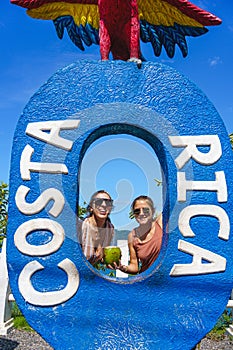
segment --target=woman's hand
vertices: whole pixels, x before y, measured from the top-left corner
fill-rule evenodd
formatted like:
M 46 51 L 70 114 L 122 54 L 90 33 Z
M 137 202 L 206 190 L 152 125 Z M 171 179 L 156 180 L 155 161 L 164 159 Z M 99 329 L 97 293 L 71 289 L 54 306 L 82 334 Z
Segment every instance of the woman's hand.
M 120 259 L 118 264 L 115 262 L 114 261 L 112 265 L 107 265 L 108 268 L 114 270 L 119 270 L 123 272 L 127 272 L 128 268 L 128 266 L 124 265 L 122 265 Z
M 100 245 L 96 250 L 94 255 L 88 260 L 92 265 L 96 264 L 98 262 L 103 262 L 103 249 Z

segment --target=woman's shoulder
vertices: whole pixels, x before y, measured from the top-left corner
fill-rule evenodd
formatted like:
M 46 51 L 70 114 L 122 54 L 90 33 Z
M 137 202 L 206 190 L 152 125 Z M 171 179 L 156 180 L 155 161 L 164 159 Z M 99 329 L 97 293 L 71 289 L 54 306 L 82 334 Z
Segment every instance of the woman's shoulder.
M 163 231 L 163 228 L 161 226 L 159 222 L 155 221 L 154 222 L 154 235 L 156 238 L 156 240 L 159 236 L 162 240 Z
M 162 225 L 162 213 L 160 213 L 157 217 L 155 221 L 160 227 L 160 228 L 164 227 Z
M 77 223 L 78 227 L 83 229 L 83 228 L 88 226 L 89 225 L 90 225 L 89 217 L 82 219 L 78 218 Z
M 132 242 L 136 236 L 136 233 L 134 228 L 131 232 L 130 230 L 130 233 L 128 235 L 128 242 Z

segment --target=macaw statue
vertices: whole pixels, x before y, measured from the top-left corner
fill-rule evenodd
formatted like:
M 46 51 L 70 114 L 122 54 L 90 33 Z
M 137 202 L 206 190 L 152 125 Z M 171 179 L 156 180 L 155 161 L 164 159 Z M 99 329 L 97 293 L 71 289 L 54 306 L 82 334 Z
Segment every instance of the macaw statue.
M 189 53 L 185 36 L 191 36 L 195 37 L 205 33 L 209 30 L 205 26 L 217 25 L 221 23 L 221 19 L 210 13 L 198 7 L 187 0 L 61 0 L 11 0 L 11 3 L 22 7 L 27 8 L 27 14 L 33 18 L 48 20 L 53 20 L 58 37 L 62 39 L 65 27 L 71 40 L 79 49 L 84 50 L 84 45 L 99 44 L 101 59 L 108 60 L 110 51 L 114 60 L 140 60 L 142 56 L 140 49 L 140 38 L 144 43 L 151 42 L 155 56 L 160 56 L 162 47 L 164 47 L 168 56 L 172 58 L 175 52 L 175 45 L 178 45 L 184 58 Z

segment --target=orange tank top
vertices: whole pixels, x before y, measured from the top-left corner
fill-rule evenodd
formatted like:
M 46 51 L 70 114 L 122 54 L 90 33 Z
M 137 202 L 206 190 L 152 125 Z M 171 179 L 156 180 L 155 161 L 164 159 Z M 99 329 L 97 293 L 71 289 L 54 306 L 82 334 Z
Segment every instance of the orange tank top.
M 151 239 L 145 242 L 140 241 L 140 240 L 136 235 L 136 231 L 134 230 L 133 244 L 138 260 L 140 260 L 141 264 L 141 266 L 140 273 L 144 271 L 150 267 L 158 257 L 161 248 L 162 240 L 162 230 L 158 223 L 156 221 L 155 224 L 155 229 L 154 233 L 151 238 Z

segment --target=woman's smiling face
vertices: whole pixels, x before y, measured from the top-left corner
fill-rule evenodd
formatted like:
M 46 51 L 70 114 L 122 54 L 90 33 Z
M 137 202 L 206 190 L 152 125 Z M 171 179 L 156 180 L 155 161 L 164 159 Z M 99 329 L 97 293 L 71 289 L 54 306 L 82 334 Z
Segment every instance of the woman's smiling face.
M 106 193 L 97 193 L 95 197 L 92 202 L 92 212 L 95 216 L 97 218 L 102 219 L 106 219 L 110 213 L 112 209 L 112 200 L 108 194 Z
M 137 222 L 141 225 L 146 224 L 152 221 L 153 219 L 153 217 L 154 211 L 149 202 L 149 201 L 142 199 L 140 199 L 135 202 L 133 210 L 134 216 Z

